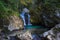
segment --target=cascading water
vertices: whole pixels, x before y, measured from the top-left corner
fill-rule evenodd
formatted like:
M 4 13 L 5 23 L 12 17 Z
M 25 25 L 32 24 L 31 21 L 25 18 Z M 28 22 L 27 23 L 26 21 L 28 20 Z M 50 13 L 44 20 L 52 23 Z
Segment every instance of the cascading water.
M 24 27 L 26 25 L 25 21 L 25 17 L 24 16 L 25 12 L 22 12 L 20 15 L 24 22 Z
M 22 19 L 24 22 L 24 26 L 28 25 L 32 25 L 30 21 L 30 19 L 29 10 L 26 8 L 24 8 L 20 15 Z

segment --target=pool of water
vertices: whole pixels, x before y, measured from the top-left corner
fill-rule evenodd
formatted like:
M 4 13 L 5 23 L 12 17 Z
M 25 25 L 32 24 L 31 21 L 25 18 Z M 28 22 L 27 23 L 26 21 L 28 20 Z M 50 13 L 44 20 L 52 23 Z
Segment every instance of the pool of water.
M 39 29 L 44 29 L 44 27 L 42 26 L 30 25 L 26 25 L 25 28 L 30 29 L 36 28 Z

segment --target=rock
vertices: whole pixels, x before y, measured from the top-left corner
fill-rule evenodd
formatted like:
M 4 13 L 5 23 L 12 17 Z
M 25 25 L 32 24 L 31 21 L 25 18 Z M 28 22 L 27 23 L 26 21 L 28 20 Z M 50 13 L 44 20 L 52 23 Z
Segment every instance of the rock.
M 60 31 L 58 34 L 57 32 L 56 40 L 60 40 Z
M 43 36 L 46 37 L 46 35 L 48 39 L 49 38 L 51 40 L 60 40 L 60 24 L 57 24 L 55 27 L 48 31 L 43 33 Z
M 21 34 L 17 35 L 19 39 L 20 38 L 22 40 L 32 40 L 32 37 L 31 32 L 27 31 L 24 33 L 24 32 Z
M 23 11 L 29 13 L 29 10 L 26 8 L 24 8 Z
M 10 22 L 8 28 L 10 31 L 16 30 L 19 29 L 23 29 L 24 25 L 22 19 L 14 15 L 15 16 L 10 16 L 10 21 L 9 19 Z
M 59 28 L 60 28 L 60 24 L 58 24 L 54 27 Z
M 19 31 L 14 31 L 7 35 L 7 37 L 11 37 L 18 36 L 16 37 L 22 40 L 32 40 L 32 36 L 30 30 L 23 30 Z

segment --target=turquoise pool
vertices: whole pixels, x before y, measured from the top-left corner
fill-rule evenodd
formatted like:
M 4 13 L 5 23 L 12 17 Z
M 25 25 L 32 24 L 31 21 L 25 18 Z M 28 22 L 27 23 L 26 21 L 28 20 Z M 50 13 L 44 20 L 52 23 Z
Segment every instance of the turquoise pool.
M 37 28 L 37 29 L 45 29 L 43 26 L 34 26 L 34 25 L 27 25 L 25 26 L 26 29 L 33 29 L 33 28 Z M 46 29 L 47 29 L 47 28 Z

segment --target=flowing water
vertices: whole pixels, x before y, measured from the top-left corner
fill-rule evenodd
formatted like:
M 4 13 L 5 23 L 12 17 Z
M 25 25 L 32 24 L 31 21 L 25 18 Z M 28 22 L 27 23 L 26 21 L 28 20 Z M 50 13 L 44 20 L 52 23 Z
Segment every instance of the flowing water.
M 29 13 L 24 12 L 28 10 L 25 9 L 25 11 L 22 11 L 22 13 L 20 15 L 24 22 L 24 26 L 28 25 L 26 23 L 27 21 L 29 26 L 30 25 L 32 25 L 30 21 L 30 17 Z

